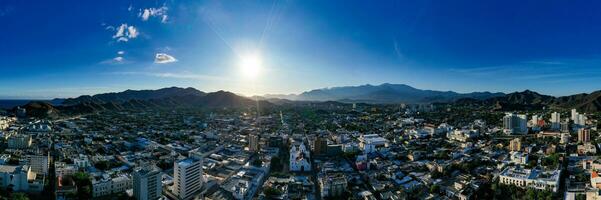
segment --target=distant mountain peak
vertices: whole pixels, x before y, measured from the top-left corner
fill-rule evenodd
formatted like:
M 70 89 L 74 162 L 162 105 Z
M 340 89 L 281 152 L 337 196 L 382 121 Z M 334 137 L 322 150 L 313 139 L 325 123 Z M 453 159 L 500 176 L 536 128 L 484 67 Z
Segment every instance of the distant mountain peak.
M 483 99 L 503 95 L 503 93 L 477 92 L 464 94 L 451 91 L 422 90 L 405 84 L 383 83 L 379 85 L 366 84 L 355 86 L 345 86 L 316 89 L 310 90 L 297 95 L 265 95 L 265 98 L 272 98 L 293 100 L 314 101 L 333 101 L 352 102 L 375 103 L 421 103 L 444 102 L 450 102 L 462 98 L 466 98 Z

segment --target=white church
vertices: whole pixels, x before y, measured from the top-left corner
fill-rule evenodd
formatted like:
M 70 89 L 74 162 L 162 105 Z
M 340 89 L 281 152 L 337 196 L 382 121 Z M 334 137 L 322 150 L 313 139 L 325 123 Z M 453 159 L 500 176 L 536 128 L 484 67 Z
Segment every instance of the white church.
M 299 172 L 306 172 L 311 171 L 310 154 L 303 142 L 296 142 L 291 145 L 290 152 L 290 171 Z

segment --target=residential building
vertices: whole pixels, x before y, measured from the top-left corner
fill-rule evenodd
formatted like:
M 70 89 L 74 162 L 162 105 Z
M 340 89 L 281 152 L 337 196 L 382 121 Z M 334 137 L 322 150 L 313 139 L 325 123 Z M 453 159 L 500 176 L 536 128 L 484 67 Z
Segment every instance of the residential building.
M 139 169 L 133 173 L 133 191 L 135 199 L 140 200 L 154 200 L 159 199 L 162 195 L 161 196 L 162 190 L 162 180 L 161 176 L 162 174 L 161 170 L 153 166 L 154 167 L 146 167 Z
M 202 176 L 203 176 L 202 167 L 202 158 L 193 156 L 182 160 L 176 161 L 174 164 L 174 183 L 172 191 L 175 196 L 181 200 L 187 200 L 192 199 L 200 193 L 204 183 Z
M 32 172 L 30 167 L 26 165 L 0 165 L 0 188 L 6 189 L 10 186 L 13 191 L 34 192 L 40 192 L 43 190 L 44 182 L 44 176 L 39 176 L 33 172 Z
M 327 152 L 328 143 L 327 142 L 327 138 L 323 136 L 320 135 L 315 138 L 313 142 L 313 152 L 318 155 L 325 155 Z
M 513 113 L 506 113 L 506 116 L 503 117 L 503 127 L 505 132 L 509 134 L 525 134 L 528 132 L 527 125 L 527 119 L 526 115 L 517 114 Z
M 27 134 L 14 134 L 16 135 L 11 135 L 8 139 L 8 148 L 11 149 L 25 149 L 30 147 L 32 143 L 32 139 L 31 135 Z
M 586 143 L 590 142 L 590 130 L 588 129 L 581 128 L 579 129 L 578 130 L 578 142 Z
M 561 117 L 560 113 L 554 112 L 551 115 L 551 120 L 550 118 L 551 125 L 551 129 L 556 130 L 560 130 Z
M 342 195 L 347 189 L 348 184 L 345 175 L 342 173 L 324 173 L 319 176 L 318 181 L 319 181 L 321 197 L 323 198 L 328 197 L 338 197 Z
M 256 134 L 250 134 L 249 137 L 249 151 L 254 152 L 258 152 L 260 149 L 260 136 Z
M 108 196 L 106 195 L 116 194 L 124 192 L 128 189 L 132 189 L 132 181 L 130 177 L 126 175 L 122 174 L 117 174 L 112 176 L 108 174 L 103 174 L 99 177 L 95 177 L 92 181 L 92 196 L 95 197 Z
M 27 155 L 26 157 L 27 163 L 31 168 L 32 171 L 38 174 L 42 174 L 45 175 L 48 173 L 49 165 L 49 155 Z
M 521 149 L 521 140 L 520 138 L 516 138 L 510 141 L 509 150 L 512 151 L 520 151 Z

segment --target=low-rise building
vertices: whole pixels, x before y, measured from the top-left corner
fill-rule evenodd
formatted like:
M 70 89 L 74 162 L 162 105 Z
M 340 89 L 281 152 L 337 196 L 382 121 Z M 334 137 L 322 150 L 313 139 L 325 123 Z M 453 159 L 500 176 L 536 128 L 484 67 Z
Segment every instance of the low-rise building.
M 509 185 L 513 185 L 524 188 L 532 188 L 557 192 L 559 185 L 559 181 L 561 170 L 544 171 L 539 169 L 525 169 L 518 166 L 509 166 L 500 173 L 499 178 L 499 183 Z
M 345 175 L 342 173 L 324 173 L 320 175 L 318 179 L 320 187 L 321 196 L 322 198 L 329 197 L 337 197 L 342 195 L 347 189 L 348 184 Z

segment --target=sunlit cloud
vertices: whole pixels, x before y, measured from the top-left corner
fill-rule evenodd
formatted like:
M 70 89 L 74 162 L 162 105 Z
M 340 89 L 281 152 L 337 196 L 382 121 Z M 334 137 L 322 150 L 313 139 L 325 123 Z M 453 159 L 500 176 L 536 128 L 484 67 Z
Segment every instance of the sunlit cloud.
M 144 9 L 138 14 L 142 21 L 147 21 L 152 17 L 156 17 L 160 19 L 162 23 L 166 23 L 168 18 L 167 12 L 168 10 L 169 9 L 165 6 L 163 6 L 159 8 L 150 8 Z
M 177 62 L 177 59 L 170 55 L 163 53 L 157 53 L 155 57 L 154 63 L 161 64 L 176 62 Z
M 128 24 L 121 24 L 120 26 L 116 28 L 111 28 L 117 31 L 115 33 L 113 36 L 113 38 L 117 40 L 119 42 L 126 42 L 130 40 L 128 39 L 133 39 L 138 37 L 139 33 L 139 31 L 133 26 L 128 26 Z M 107 30 L 112 30 L 108 28 L 113 26 L 107 26 Z

